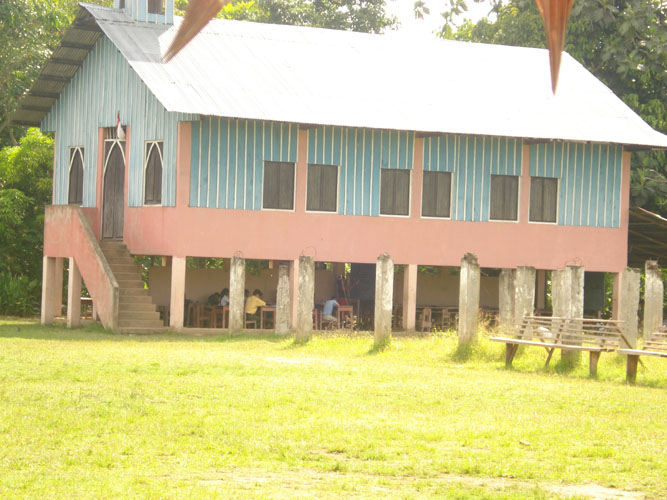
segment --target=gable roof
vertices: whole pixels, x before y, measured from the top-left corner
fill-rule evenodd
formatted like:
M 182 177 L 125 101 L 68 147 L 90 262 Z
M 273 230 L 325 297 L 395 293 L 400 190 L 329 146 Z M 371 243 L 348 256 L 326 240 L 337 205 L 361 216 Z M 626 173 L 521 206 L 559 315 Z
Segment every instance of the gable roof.
M 570 55 L 564 53 L 558 92 L 552 96 L 547 50 L 440 40 L 413 39 L 397 35 L 376 35 L 316 28 L 214 20 L 167 65 L 160 58 L 172 40 L 182 19 L 176 18 L 174 27 L 136 22 L 115 9 L 83 4 L 72 30 L 90 18 L 116 46 L 166 110 L 195 114 L 307 124 L 405 130 L 426 133 L 450 133 L 613 143 L 639 147 L 667 148 L 667 137 L 654 130 Z

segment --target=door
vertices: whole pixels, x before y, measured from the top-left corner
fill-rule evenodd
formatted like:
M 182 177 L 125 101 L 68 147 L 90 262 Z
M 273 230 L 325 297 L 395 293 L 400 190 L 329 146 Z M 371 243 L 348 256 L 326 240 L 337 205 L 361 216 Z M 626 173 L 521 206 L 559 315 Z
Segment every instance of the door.
M 125 142 L 116 139 L 105 141 L 105 162 L 103 196 L 102 223 L 102 239 L 123 239 L 124 210 L 124 186 L 125 156 L 124 154 Z

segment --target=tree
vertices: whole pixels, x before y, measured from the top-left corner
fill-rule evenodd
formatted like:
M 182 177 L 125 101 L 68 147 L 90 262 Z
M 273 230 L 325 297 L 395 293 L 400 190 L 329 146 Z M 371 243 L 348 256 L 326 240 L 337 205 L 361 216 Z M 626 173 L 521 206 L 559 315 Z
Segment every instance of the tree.
M 396 25 L 397 21 L 393 16 L 387 16 L 385 11 L 386 5 L 386 0 L 313 0 L 309 1 L 299 0 L 236 0 L 224 6 L 218 17 L 222 18 L 253 21 L 266 23 L 308 26 L 374 33 L 379 33 Z M 183 13 L 187 5 L 187 0 L 177 0 L 176 5 L 177 12 Z
M 667 133 L 667 6 L 660 0 L 577 0 L 572 9 L 565 50 L 580 62 L 656 130 Z M 545 47 L 544 28 L 534 0 L 513 0 L 506 2 L 491 0 L 489 5 L 496 16 L 495 22 L 484 18 L 475 24 L 468 21 L 455 30 L 452 23 L 452 16 L 446 16 L 441 36 L 454 39 L 507 45 Z M 664 151 L 634 152 L 631 194 L 633 204 L 667 215 L 667 158 Z M 448 0 L 462 13 L 464 0 Z

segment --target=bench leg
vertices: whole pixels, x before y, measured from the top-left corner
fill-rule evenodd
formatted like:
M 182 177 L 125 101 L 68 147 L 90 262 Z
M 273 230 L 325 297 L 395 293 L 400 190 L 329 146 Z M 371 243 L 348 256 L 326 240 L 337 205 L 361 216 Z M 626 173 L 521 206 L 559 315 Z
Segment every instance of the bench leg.
M 549 364 L 553 354 L 555 348 L 547 348 L 548 354 L 548 356 L 545 363 L 544 368 L 545 369 L 547 368 Z
M 635 384 L 637 370 L 637 366 L 639 359 L 639 355 L 627 355 L 626 376 L 626 381 L 631 384 Z
M 518 344 L 513 344 L 507 343 L 506 346 L 506 362 L 505 364 L 508 369 L 511 366 L 512 362 L 518 348 Z
M 597 368 L 598 362 L 601 352 L 599 351 L 590 351 L 589 362 L 589 372 L 591 376 L 595 377 L 597 372 Z

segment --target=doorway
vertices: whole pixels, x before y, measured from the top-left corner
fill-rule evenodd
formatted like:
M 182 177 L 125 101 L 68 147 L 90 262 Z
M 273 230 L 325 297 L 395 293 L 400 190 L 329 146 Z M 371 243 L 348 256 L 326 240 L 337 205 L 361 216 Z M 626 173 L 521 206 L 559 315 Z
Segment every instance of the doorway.
M 102 239 L 123 239 L 124 209 L 124 204 L 125 142 L 117 139 L 105 140 L 105 156 L 103 198 L 102 221 Z

